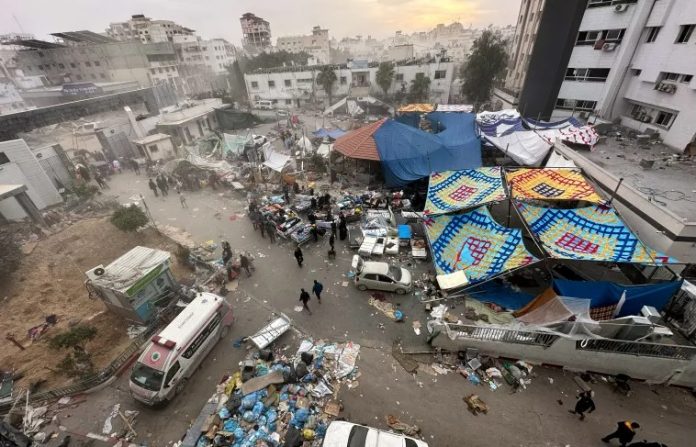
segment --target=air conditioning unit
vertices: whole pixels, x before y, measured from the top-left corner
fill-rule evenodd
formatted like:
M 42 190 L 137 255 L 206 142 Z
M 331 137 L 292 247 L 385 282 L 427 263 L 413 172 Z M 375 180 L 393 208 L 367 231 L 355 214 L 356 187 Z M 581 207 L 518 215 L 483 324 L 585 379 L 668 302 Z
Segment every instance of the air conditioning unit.
M 602 47 L 602 51 L 609 52 L 613 51 L 616 49 L 617 45 L 616 43 L 604 43 Z
M 102 265 L 98 265 L 98 266 L 86 272 L 85 273 L 89 280 L 95 280 L 97 279 L 105 273 L 104 266 Z
M 656 85 L 655 90 L 659 90 L 658 91 L 672 94 L 676 92 L 677 87 L 675 84 L 667 82 L 661 82 Z
M 614 11 L 617 13 L 625 12 L 629 7 L 629 5 L 627 4 L 619 4 L 615 6 Z

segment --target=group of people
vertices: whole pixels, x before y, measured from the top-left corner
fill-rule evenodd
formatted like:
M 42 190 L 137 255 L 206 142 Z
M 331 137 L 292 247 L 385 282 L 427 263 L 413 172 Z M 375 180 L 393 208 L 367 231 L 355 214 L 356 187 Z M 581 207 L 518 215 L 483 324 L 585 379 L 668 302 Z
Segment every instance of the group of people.
M 164 197 L 168 196 L 170 187 L 174 188 L 179 197 L 180 203 L 182 208 L 188 208 L 186 198 L 182 191 L 183 184 L 179 179 L 167 175 L 163 173 L 161 173 L 154 178 L 149 178 L 148 183 L 149 188 L 153 191 L 155 197 L 159 197 L 160 193 Z
M 299 300 L 302 304 L 302 308 L 307 311 L 311 316 L 312 313 L 308 306 L 308 303 L 310 299 L 310 294 L 302 287 Z M 313 283 L 312 292 L 316 297 L 319 304 L 321 304 L 321 294 L 323 290 L 324 285 L 315 279 Z

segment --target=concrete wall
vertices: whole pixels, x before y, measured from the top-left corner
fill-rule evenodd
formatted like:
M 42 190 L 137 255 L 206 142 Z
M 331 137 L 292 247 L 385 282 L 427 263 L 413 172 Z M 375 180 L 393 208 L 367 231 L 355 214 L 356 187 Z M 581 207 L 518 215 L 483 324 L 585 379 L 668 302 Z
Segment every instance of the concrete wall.
M 486 341 L 464 338 L 452 341 L 444 331 L 433 340 L 433 346 L 452 351 L 458 351 L 473 348 L 477 349 L 483 354 L 524 360 L 533 363 L 541 363 L 551 365 L 562 366 L 571 370 L 595 372 L 614 375 L 622 373 L 634 378 L 656 383 L 666 383 L 691 387 L 696 386 L 696 360 L 680 360 L 607 352 L 590 351 L 576 349 L 576 341 L 563 338 L 559 338 L 549 347 L 491 341 Z

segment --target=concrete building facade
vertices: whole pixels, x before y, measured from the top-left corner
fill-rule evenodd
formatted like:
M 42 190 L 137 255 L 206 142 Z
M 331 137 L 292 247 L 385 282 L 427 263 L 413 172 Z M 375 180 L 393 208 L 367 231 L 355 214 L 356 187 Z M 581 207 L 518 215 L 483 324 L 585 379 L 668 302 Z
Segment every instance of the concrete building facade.
M 270 100 L 276 108 L 294 108 L 317 101 L 323 101 L 328 95 L 316 81 L 316 77 L 322 66 L 303 66 L 301 67 L 284 67 L 245 74 L 245 81 L 250 102 L 261 100 Z M 406 92 L 418 73 L 422 73 L 431 80 L 429 102 L 447 104 L 449 99 L 450 88 L 457 66 L 448 59 L 444 58 L 427 61 L 415 61 L 394 66 L 395 77 L 388 94 L 394 94 L 402 90 Z M 353 63 L 337 65 L 335 70 L 337 79 L 332 94 L 334 101 L 344 97 L 361 97 L 373 94 L 384 94 L 376 83 L 377 63 Z
M 305 52 L 309 54 L 313 57 L 318 65 L 330 63 L 330 41 L 328 29 L 323 29 L 319 26 L 314 26 L 310 35 L 284 36 L 277 39 L 276 49 L 293 53 Z
M 194 30 L 180 25 L 170 20 L 154 20 L 142 14 L 132 15 L 130 19 L 124 22 L 112 22 L 106 30 L 106 34 L 112 38 L 121 41 L 128 41 L 137 40 L 143 43 L 172 42 L 175 36 L 188 35 L 194 35 Z
M 199 140 L 208 136 L 212 135 L 219 126 L 215 113 L 215 109 L 222 106 L 221 99 L 207 99 L 194 103 L 187 103 L 163 112 L 156 126 L 158 132 L 171 136 L 173 141 L 174 145 L 193 145 Z
M 271 34 L 270 23 L 262 18 L 257 16 L 252 13 L 245 13 L 240 19 L 243 37 L 242 39 L 244 50 L 252 54 L 255 54 L 270 48 L 272 44 L 271 41 Z
M 26 104 L 16 87 L 14 83 L 10 78 L 0 77 L 0 114 L 14 113 L 26 109 Z

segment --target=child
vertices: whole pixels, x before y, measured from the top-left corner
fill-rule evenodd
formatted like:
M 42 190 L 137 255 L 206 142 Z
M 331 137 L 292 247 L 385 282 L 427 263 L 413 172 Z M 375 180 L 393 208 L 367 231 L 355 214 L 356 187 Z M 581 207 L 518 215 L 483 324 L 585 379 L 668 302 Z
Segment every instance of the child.
M 179 193 L 181 194 L 179 194 L 180 201 L 182 208 L 188 208 L 184 194 Z

